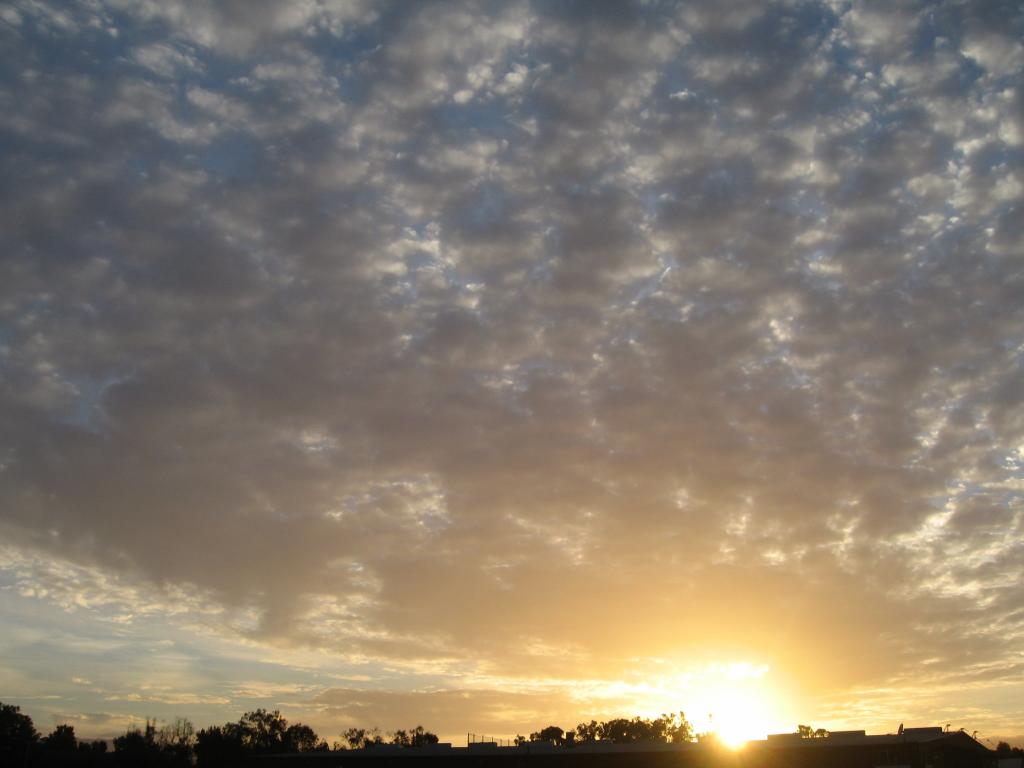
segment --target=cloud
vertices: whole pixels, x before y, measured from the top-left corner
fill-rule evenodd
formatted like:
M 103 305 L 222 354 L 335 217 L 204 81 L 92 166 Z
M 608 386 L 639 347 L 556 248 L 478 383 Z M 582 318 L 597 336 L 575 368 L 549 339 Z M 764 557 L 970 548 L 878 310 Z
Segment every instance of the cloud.
M 501 705 L 494 693 L 461 695 L 467 677 L 618 679 L 633 659 L 719 655 L 768 664 L 815 696 L 874 689 L 898 673 L 908 697 L 930 678 L 922 665 L 933 658 L 998 687 L 1021 639 L 1020 486 L 1024 420 L 1020 390 L 1020 162 L 1019 15 L 947 4 L 879 11 L 859 4 L 741 5 L 724 16 L 708 3 L 681 6 L 511 4 L 494 11 L 470 2 L 427 8 L 302 3 L 257 14 L 247 5 L 20 6 L 4 32 L 0 128 L 5 137 L 0 216 L 0 505 L 14 590 L 74 612 L 134 603 L 133 617 L 173 605 L 234 640 L 402 670 L 446 680 L 434 693 L 343 691 L 317 702 L 339 717 L 427 707 L 452 724 L 475 708 L 503 724 L 572 708 L 550 690 Z M 198 689 L 159 695 L 224 698 Z
M 337 36 L 344 35 L 347 25 L 365 23 L 373 19 L 374 13 L 370 5 L 359 0 L 330 0 L 326 2 L 302 2 L 283 7 L 271 2 L 261 2 L 256 6 L 247 3 L 185 2 L 153 2 L 131 3 L 115 0 L 109 4 L 133 17 L 136 22 L 162 25 L 168 33 L 209 49 L 216 49 L 234 56 L 250 55 L 258 46 L 271 44 L 292 35 L 309 36 L 321 33 Z
M 134 61 L 161 77 L 168 78 L 173 77 L 183 71 L 197 71 L 202 68 L 194 55 L 163 43 L 153 43 L 136 48 L 131 54 Z

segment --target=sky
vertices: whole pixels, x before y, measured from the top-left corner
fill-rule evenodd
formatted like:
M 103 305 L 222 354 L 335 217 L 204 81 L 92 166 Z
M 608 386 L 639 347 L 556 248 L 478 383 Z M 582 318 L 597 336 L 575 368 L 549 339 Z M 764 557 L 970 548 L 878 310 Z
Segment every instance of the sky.
M 1016 2 L 474 2 L 17 0 L 0 8 L 0 698 L 32 715 L 40 731 L 68 721 L 82 737 L 110 737 L 148 717 L 220 724 L 258 707 L 277 709 L 333 740 L 347 727 L 428 728 L 459 744 L 467 732 L 506 736 L 612 716 L 684 711 L 696 727 L 759 736 L 798 725 L 894 732 L 898 725 L 945 725 L 1024 744 L 1024 13 Z

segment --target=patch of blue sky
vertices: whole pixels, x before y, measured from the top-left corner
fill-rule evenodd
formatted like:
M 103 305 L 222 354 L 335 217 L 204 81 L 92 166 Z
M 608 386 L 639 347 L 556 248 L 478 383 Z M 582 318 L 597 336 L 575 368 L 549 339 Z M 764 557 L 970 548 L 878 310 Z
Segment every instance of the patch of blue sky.
M 343 26 L 340 35 L 322 27 L 306 38 L 305 43 L 308 50 L 319 57 L 329 69 L 335 69 L 337 74 L 344 74 L 347 69 L 362 62 L 382 50 L 381 41 L 381 28 L 387 26 L 402 12 L 399 6 L 378 5 L 379 15 L 376 21 L 364 24 Z
M 198 165 L 221 180 L 242 181 L 253 181 L 266 177 L 273 166 L 265 146 L 256 138 L 240 131 L 233 131 L 220 136 L 209 144 L 196 150 L 193 154 Z
M 986 251 L 981 237 L 984 226 L 991 223 L 991 217 L 979 217 L 969 222 L 961 221 L 953 223 L 951 215 L 947 215 L 947 222 L 944 228 L 930 239 L 908 272 L 907 280 L 932 280 L 937 273 L 949 271 L 955 273 L 964 271 L 964 253 L 972 254 L 970 265 L 972 271 L 994 275 L 999 273 L 1003 257 Z
M 27 45 L 40 52 L 40 58 L 44 58 L 48 72 L 80 74 L 84 71 L 106 71 L 117 66 L 118 59 L 123 59 L 137 41 L 132 35 L 122 34 L 122 27 L 118 26 L 118 14 L 112 15 L 116 31 L 112 34 L 111 27 L 75 24 L 74 35 L 80 39 L 73 45 L 68 45 L 66 38 L 72 34 L 67 29 L 56 33 L 52 25 L 39 22 L 33 13 L 25 13 L 17 33 Z
M 661 202 L 660 197 L 661 192 L 649 186 L 639 192 L 637 197 L 646 218 L 654 220 L 657 216 Z
M 322 28 L 308 39 L 306 43 L 309 51 L 318 57 L 326 73 L 338 81 L 340 98 L 348 104 L 359 106 L 367 103 L 374 91 L 374 83 L 359 69 L 383 51 L 380 39 L 380 27 L 388 25 L 386 19 L 398 12 L 399 5 L 390 9 L 380 6 L 383 18 L 374 23 L 347 28 L 339 37 Z
M 857 148 L 869 149 L 868 144 L 873 141 L 886 141 L 896 132 L 909 127 L 923 134 L 927 132 L 927 118 L 919 105 L 908 104 L 900 91 L 896 89 L 890 89 L 883 92 L 883 96 L 876 105 L 868 109 L 871 118 L 854 134 Z M 947 160 L 954 157 L 954 142 L 942 136 L 931 135 L 932 145 L 937 149 L 945 147 Z
M 860 371 L 847 378 L 847 385 L 860 392 L 876 392 L 884 390 L 886 383 L 885 379 L 881 374 L 865 371 Z
M 836 43 L 829 46 L 830 62 L 835 72 L 841 76 L 851 76 L 860 77 L 865 74 L 865 59 L 862 52 L 839 38 Z
M 4 159 L 5 173 L 10 173 L 13 179 L 22 173 L 40 176 L 49 175 L 57 165 L 62 167 L 81 158 L 82 146 L 74 141 L 54 140 L 54 133 L 36 132 L 25 132 L 13 133 L 4 126 L 0 131 L 0 156 Z M 27 166 L 29 156 L 31 159 L 31 166 Z
M 1024 476 L 1024 449 L 1015 449 L 1005 453 L 1000 460 L 1000 465 L 1002 468 L 1012 472 L 1014 477 L 1019 477 Z
M 415 280 L 389 275 L 383 278 L 383 282 L 387 286 L 387 290 L 378 293 L 375 302 L 383 308 L 390 310 L 403 310 L 415 305 L 419 298 L 418 291 Z M 424 338 L 426 334 L 422 331 L 418 331 L 411 336 L 414 341 Z
M 464 231 L 483 233 L 502 221 L 509 207 L 510 197 L 506 189 L 501 183 L 494 181 L 484 181 L 475 187 L 472 198 L 467 205 L 462 206 L 451 215 L 450 222 L 456 227 Z
M 529 281 L 534 283 L 541 282 L 549 282 L 554 276 L 553 266 L 558 260 L 564 249 L 564 238 L 562 230 L 554 218 L 544 223 L 542 254 L 530 267 L 528 274 Z
M 737 159 L 720 164 L 706 175 L 701 184 L 701 191 L 705 198 L 709 200 L 731 201 L 748 197 L 756 187 L 757 177 L 757 172 L 754 164 L 747 159 Z
M 474 99 L 464 104 L 445 102 L 434 108 L 433 113 L 437 119 L 439 132 L 451 138 L 459 138 L 482 137 L 513 140 L 521 139 L 522 129 L 511 121 L 508 107 L 502 99 L 486 100 Z M 517 113 L 516 117 L 522 119 L 524 115 Z
M 676 110 L 686 108 L 692 108 L 696 105 L 704 106 L 715 103 L 714 99 L 709 98 L 699 82 L 695 78 L 687 64 L 684 56 L 680 55 L 672 62 L 666 66 L 652 92 L 652 96 L 656 104 L 662 108 Z M 683 51 L 688 51 L 689 47 L 684 47 Z
M 133 176 L 143 178 L 148 178 L 159 165 L 161 161 L 161 157 L 146 154 L 134 153 L 126 158 L 126 162 L 127 168 Z
M 957 209 L 951 201 L 945 201 L 940 208 L 945 217 L 942 228 L 932 237 L 928 244 L 927 253 L 945 257 L 954 257 L 962 255 L 963 249 L 976 241 L 979 233 L 978 217 L 967 222 L 961 216 L 962 212 Z
M 442 266 L 442 272 L 448 284 L 461 290 L 472 290 L 482 285 L 480 276 L 469 275 L 461 270 L 449 265 Z M 468 311 L 472 314 L 480 316 L 482 311 L 477 307 L 476 309 L 464 309 L 461 311 Z
M 380 665 L 346 661 L 340 656 L 321 658 L 316 666 L 271 660 L 274 654 L 247 640 L 199 632 L 159 613 L 131 612 L 134 606 L 111 603 L 88 607 L 63 608 L 46 596 L 25 596 L 16 587 L 45 589 L 45 584 L 33 585 L 11 569 L 0 569 L 0 656 L 18 659 L 17 676 L 24 681 L 25 691 L 11 688 L 18 680 L 7 679 L 5 694 L 25 703 L 24 708 L 38 722 L 47 724 L 62 711 L 92 711 L 137 718 L 141 702 L 149 716 L 168 720 L 186 714 L 198 725 L 237 719 L 242 710 L 307 698 L 340 680 L 372 676 L 374 686 L 410 679 L 409 673 L 386 674 Z M 411 675 L 419 684 L 432 685 L 442 681 L 437 675 Z
M 651 296 L 658 292 L 665 278 L 671 270 L 671 266 L 662 259 L 659 268 L 650 274 L 632 281 L 622 288 L 617 299 L 614 303 L 615 306 L 635 306 L 642 303 Z
M 133 633 L 132 629 L 122 624 L 111 626 L 110 621 L 116 609 L 109 607 L 86 608 L 59 605 L 49 596 L 48 583 L 34 583 L 25 572 L 0 569 L 4 586 L 0 593 L 0 646 L 7 657 L 16 654 L 24 671 L 42 684 L 52 680 L 61 682 L 77 670 L 88 668 L 93 675 L 96 669 L 130 664 L 132 655 L 144 655 L 147 651 L 141 648 L 133 648 L 128 641 Z
M 805 29 L 809 31 L 813 29 L 817 36 L 816 40 L 820 42 L 830 35 L 839 22 L 839 18 L 834 7 L 824 4 L 819 5 L 808 3 L 795 5 L 791 9 L 791 13 L 794 17 L 805 20 Z
M 780 209 L 787 213 L 814 220 L 821 220 L 827 215 L 829 208 L 824 198 L 819 192 L 809 189 L 798 189 L 793 193 L 780 199 Z
M 937 14 L 933 11 L 922 14 L 920 21 L 913 29 L 913 34 L 910 38 L 910 44 L 907 52 L 911 58 L 921 58 L 929 56 L 936 47 L 937 38 L 959 38 L 962 32 L 958 25 L 948 15 L 941 13 Z
M 776 339 L 771 330 L 766 328 L 762 334 L 770 350 L 757 358 L 757 363 L 760 368 L 772 368 L 776 373 L 772 380 L 785 388 L 793 390 L 806 390 L 813 394 L 814 377 L 793 363 L 791 344 Z
M 1008 490 L 1000 494 L 995 492 L 989 483 L 962 482 L 947 493 L 947 494 L 935 497 L 944 501 L 940 506 L 944 507 L 952 503 L 958 505 L 978 496 L 986 497 L 997 504 L 1009 504 L 1012 500 L 1020 497 L 1020 491 Z
M 990 142 L 969 156 L 969 162 L 972 169 L 976 173 L 988 172 L 1006 167 L 1020 166 L 1024 160 L 1024 149 L 1016 148 L 1005 142 Z M 965 157 L 963 149 L 956 149 L 956 155 L 961 158 Z
M 565 364 L 551 357 L 531 356 L 520 360 L 512 369 L 515 373 L 521 376 L 527 376 L 536 374 L 555 375 L 566 373 L 569 371 L 569 367 Z
M 74 388 L 77 396 L 71 408 L 59 421 L 98 434 L 103 432 L 105 416 L 102 405 L 104 396 L 110 387 L 128 379 L 127 375 L 110 374 L 99 378 L 81 375 L 71 375 L 65 378 Z
M 413 273 L 418 273 L 424 270 L 433 270 L 443 267 L 439 263 L 437 257 L 425 249 L 413 251 L 404 257 L 404 262 L 409 271 Z
M 0 594 L 11 591 L 17 585 L 19 578 L 17 571 L 12 568 L 8 568 L 0 567 Z M 0 623 L 3 623 L 3 617 L 0 615 Z
M 0 371 L 6 365 L 10 365 L 10 351 L 26 333 L 24 323 L 29 315 L 44 314 L 48 312 L 48 307 L 45 301 L 32 300 L 17 308 L 17 314 L 21 318 L 23 327 L 19 328 L 10 323 L 0 323 Z
M 327 216 L 348 216 L 357 211 L 387 208 L 385 191 L 370 184 L 360 184 L 353 187 L 327 188 L 319 189 L 316 199 L 319 211 Z
M 537 377 L 548 378 L 566 376 L 572 371 L 567 365 L 551 358 L 541 357 L 530 357 L 506 366 L 499 375 L 493 372 L 482 372 L 475 375 L 477 381 L 485 385 L 491 385 L 497 382 L 503 385 L 504 402 L 514 411 L 525 416 L 531 415 L 533 411 L 520 401 L 519 397 L 528 391 L 530 382 Z
M 975 84 L 985 76 L 986 70 L 979 64 L 969 57 L 962 56 L 960 57 L 956 75 L 957 81 L 957 90 L 962 93 L 967 92 L 971 86 Z
M 550 256 L 535 262 L 530 268 L 528 272 L 528 278 L 531 283 L 545 283 L 550 282 L 554 275 L 553 265 L 555 261 L 554 257 Z
M 224 640 L 215 640 L 210 648 L 194 642 L 188 644 L 187 649 L 192 657 L 192 665 L 199 678 L 210 683 L 211 688 L 228 695 L 240 705 L 252 706 L 256 702 L 267 699 L 268 695 L 251 689 L 260 687 L 251 685 L 247 691 L 240 683 L 254 681 L 262 684 L 266 689 L 281 688 L 312 688 L 323 684 L 326 671 L 270 661 L 265 658 L 246 658 L 252 654 L 238 655 L 231 642 Z M 362 668 L 358 665 L 349 666 L 341 663 L 336 656 L 327 667 L 335 674 L 349 672 L 355 673 Z
M 848 169 L 843 173 L 838 186 L 833 194 L 836 203 L 845 206 L 858 202 L 862 197 L 877 196 L 869 187 L 874 178 L 872 172 L 860 165 L 858 166 Z

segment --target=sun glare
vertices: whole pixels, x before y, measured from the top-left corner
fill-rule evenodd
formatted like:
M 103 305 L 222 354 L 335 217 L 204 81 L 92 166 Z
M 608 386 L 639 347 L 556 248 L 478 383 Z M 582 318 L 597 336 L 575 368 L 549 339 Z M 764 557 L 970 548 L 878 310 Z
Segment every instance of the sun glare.
M 763 738 L 772 728 L 773 713 L 769 709 L 768 705 L 756 691 L 725 687 L 721 689 L 709 691 L 705 705 L 708 710 L 709 730 L 716 735 L 723 745 L 733 749 L 741 747 L 744 743 L 753 739 Z
M 647 707 L 662 712 L 683 710 L 698 734 L 712 734 L 725 746 L 736 750 L 748 741 L 765 738 L 768 733 L 792 730 L 788 700 L 771 682 L 768 667 L 739 662 L 726 664 L 718 663 L 663 676 L 647 690 Z

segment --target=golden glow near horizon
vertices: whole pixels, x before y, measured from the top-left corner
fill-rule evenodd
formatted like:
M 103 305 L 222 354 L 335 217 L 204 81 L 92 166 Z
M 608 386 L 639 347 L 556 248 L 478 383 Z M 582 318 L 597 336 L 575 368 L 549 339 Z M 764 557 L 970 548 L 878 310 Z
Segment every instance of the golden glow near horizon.
M 769 731 L 778 730 L 772 726 L 772 708 L 759 693 L 746 690 L 724 688 L 708 692 L 707 707 L 709 711 L 710 729 L 724 745 L 734 749 L 753 739 L 764 738 Z
M 641 685 L 607 692 L 613 695 L 618 694 L 626 703 L 626 708 L 632 707 L 646 716 L 653 717 L 663 713 L 683 711 L 698 735 L 712 733 L 726 746 L 737 749 L 747 741 L 764 738 L 770 733 L 795 731 L 797 721 L 791 699 L 775 682 L 768 665 L 740 661 L 714 663 L 692 668 L 673 667 L 672 671 Z
M 697 732 L 712 732 L 726 746 L 736 749 L 749 740 L 765 738 L 768 733 L 795 730 L 795 723 L 780 723 L 780 717 L 788 708 L 782 696 L 765 679 L 768 668 L 739 664 L 729 665 L 723 675 L 712 675 L 695 683 L 692 690 L 686 698 L 693 711 L 689 716 Z

